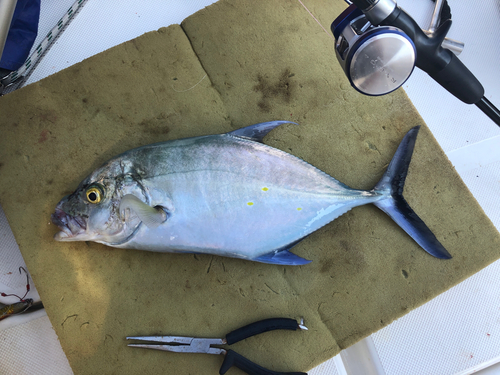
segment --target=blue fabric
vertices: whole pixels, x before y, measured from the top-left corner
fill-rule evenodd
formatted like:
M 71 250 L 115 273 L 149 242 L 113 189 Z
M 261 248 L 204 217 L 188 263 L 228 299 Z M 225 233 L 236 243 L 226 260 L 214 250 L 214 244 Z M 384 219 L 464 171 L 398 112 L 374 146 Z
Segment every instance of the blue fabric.
M 26 60 L 37 35 L 40 10 L 40 0 L 18 0 L 9 31 L 0 63 L 0 68 L 11 70 L 17 70 Z

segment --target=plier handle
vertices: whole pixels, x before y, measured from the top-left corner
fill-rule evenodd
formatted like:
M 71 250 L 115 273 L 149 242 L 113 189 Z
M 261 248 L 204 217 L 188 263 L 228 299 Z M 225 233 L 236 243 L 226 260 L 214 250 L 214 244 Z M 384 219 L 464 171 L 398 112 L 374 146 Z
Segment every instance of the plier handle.
M 303 372 L 277 372 L 262 367 L 249 360 L 232 350 L 215 347 L 211 345 L 231 345 L 247 338 L 253 336 L 269 331 L 281 329 L 292 330 L 302 329 L 307 330 L 301 319 L 300 325 L 296 320 L 287 318 L 272 318 L 252 323 L 228 333 L 224 338 L 204 338 L 173 336 L 145 336 L 127 337 L 128 340 L 136 340 L 145 341 L 158 344 L 128 344 L 128 346 L 182 353 L 224 354 L 225 358 L 219 372 L 220 375 L 225 374 L 231 367 L 235 366 L 250 375 L 308 375 Z

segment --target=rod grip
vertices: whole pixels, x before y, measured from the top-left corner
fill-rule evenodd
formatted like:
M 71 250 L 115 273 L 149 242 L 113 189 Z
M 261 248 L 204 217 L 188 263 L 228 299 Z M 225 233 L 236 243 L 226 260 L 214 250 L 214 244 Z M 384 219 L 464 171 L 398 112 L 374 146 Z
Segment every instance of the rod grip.
M 390 16 L 382 22 L 383 25 L 394 26 L 404 31 L 414 42 L 417 52 L 416 66 L 423 70 L 438 83 L 448 91 L 462 101 L 468 104 L 474 104 L 481 100 L 484 95 L 484 89 L 482 85 L 467 67 L 459 60 L 457 56 L 447 49 L 442 48 L 442 43 L 451 25 L 451 19 L 444 22 L 430 37 L 426 35 L 417 23 L 407 14 L 400 8 L 396 8 Z
M 484 89 L 477 79 L 453 53 L 450 53 L 451 59 L 447 66 L 443 69 L 434 73 L 428 73 L 432 78 L 448 91 L 466 104 L 475 104 L 480 101 L 484 94 Z

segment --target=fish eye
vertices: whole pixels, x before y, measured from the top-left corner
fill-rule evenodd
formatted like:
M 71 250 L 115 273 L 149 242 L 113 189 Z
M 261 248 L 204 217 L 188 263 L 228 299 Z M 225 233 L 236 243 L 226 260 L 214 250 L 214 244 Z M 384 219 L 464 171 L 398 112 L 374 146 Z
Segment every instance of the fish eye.
M 89 203 L 95 204 L 99 203 L 102 199 L 104 195 L 103 189 L 99 186 L 95 185 L 92 185 L 87 189 L 86 194 L 87 199 Z

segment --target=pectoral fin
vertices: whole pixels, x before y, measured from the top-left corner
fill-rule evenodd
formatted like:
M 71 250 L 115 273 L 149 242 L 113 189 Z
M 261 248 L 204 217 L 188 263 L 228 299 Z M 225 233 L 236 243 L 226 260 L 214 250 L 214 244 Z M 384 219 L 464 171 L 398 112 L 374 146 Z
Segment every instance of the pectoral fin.
M 128 210 L 136 214 L 143 223 L 149 228 L 154 229 L 167 220 L 167 212 L 161 206 L 152 207 L 143 202 L 135 196 L 130 194 L 126 194 L 121 200 L 119 209 L 121 217 L 125 219 Z

